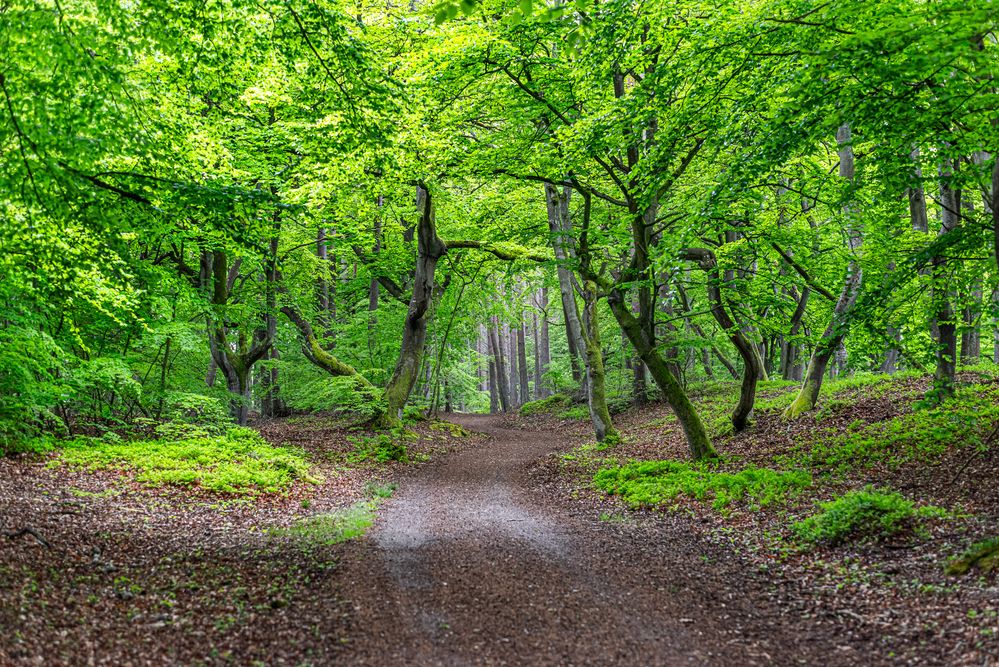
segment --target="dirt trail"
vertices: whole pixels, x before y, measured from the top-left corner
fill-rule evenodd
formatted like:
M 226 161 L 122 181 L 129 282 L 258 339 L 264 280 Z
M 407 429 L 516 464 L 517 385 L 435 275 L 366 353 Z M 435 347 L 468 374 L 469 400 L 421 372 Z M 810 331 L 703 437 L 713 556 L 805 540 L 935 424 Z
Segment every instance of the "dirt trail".
M 351 550 L 345 563 L 346 595 L 353 601 L 356 622 L 347 651 L 355 664 L 477 665 L 482 664 L 578 665 L 591 664 L 792 664 L 799 661 L 849 664 L 861 657 L 848 646 L 824 646 L 794 621 L 786 624 L 754 603 L 752 590 L 765 591 L 768 585 L 746 573 L 734 556 L 691 535 L 682 525 L 600 521 L 596 516 L 559 506 L 534 490 L 527 472 L 531 463 L 557 448 L 557 435 L 504 429 L 488 416 L 461 416 L 454 421 L 492 436 L 488 442 L 430 465 L 402 484 L 396 496 L 385 506 L 374 531 Z

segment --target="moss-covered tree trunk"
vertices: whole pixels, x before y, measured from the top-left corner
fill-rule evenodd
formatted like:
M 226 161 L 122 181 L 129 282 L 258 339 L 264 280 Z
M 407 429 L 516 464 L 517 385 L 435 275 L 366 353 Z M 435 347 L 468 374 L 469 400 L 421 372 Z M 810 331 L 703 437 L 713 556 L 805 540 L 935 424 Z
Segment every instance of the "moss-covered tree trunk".
M 665 361 L 653 345 L 646 332 L 631 312 L 630 305 L 620 290 L 612 290 L 608 298 L 608 303 L 617 321 L 642 360 L 647 366 L 652 377 L 676 415 L 683 430 L 694 460 L 716 459 L 718 455 L 696 410 L 680 383 L 670 371 Z
M 855 257 L 863 242 L 862 231 L 853 219 L 854 213 L 852 205 L 848 203 L 844 208 L 847 224 L 848 248 L 851 254 L 844 283 L 833 310 L 832 316 L 808 363 L 803 383 L 796 398 L 784 412 L 785 418 L 794 419 L 814 408 L 817 402 L 825 372 L 832 357 L 843 341 L 848 330 L 851 313 L 858 297 L 862 280 L 862 271 Z M 850 129 L 848 125 L 842 125 L 837 132 L 840 162 L 839 170 L 840 176 L 853 183 L 855 171 Z
M 597 286 L 592 280 L 586 280 L 583 291 L 584 307 L 582 322 L 587 371 L 588 405 L 597 440 L 611 444 L 618 443 L 620 437 L 612 422 L 606 398 L 606 387 L 604 366 L 600 340 L 598 317 L 596 310 L 598 297 Z

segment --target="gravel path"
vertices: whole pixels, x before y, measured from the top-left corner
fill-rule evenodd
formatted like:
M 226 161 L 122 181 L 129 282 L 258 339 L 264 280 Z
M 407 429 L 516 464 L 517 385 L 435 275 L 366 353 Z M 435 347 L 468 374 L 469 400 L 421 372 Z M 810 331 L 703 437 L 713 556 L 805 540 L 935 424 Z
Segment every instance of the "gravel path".
M 543 496 L 528 474 L 530 464 L 558 448 L 557 435 L 502 429 L 495 418 L 468 415 L 454 418 L 465 427 L 489 434 L 491 440 L 427 467 L 402 483 L 396 496 L 384 506 L 375 530 L 351 549 L 343 565 L 347 598 L 353 601 L 356 625 L 351 629 L 347 653 L 354 664 L 487 665 L 740 664 L 853 663 L 861 657 L 846 636 L 821 642 L 798 621 L 785 623 L 767 596 L 768 582 L 746 572 L 735 556 L 692 535 L 678 522 L 600 521 L 591 510 L 579 511 Z

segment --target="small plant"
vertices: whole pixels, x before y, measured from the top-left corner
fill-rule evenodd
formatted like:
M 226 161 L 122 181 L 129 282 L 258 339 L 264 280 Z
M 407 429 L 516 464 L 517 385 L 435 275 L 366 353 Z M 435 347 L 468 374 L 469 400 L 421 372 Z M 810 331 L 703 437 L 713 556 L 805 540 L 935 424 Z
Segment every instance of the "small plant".
M 371 482 L 366 485 L 366 492 L 369 497 L 377 499 L 387 499 L 393 494 L 397 487 L 396 483 L 386 483 L 382 484 Z
M 273 536 L 293 538 L 309 546 L 329 546 L 362 536 L 373 525 L 378 504 L 377 500 L 359 501 L 346 508 L 328 513 L 315 515 L 298 521 L 287 528 L 274 528 L 270 532 Z
M 974 544 L 968 548 L 960 555 L 950 561 L 944 570 L 948 575 L 959 576 L 967 574 L 972 568 L 976 568 L 983 573 L 988 573 L 999 571 L 999 535 Z
M 920 531 L 920 519 L 946 516 L 946 511 L 936 506 L 917 507 L 914 503 L 896 492 L 884 491 L 871 487 L 860 490 L 851 491 L 832 501 L 820 504 L 821 511 L 814 515 L 792 525 L 792 531 L 799 540 L 808 545 L 826 544 L 831 546 L 855 539 L 875 539 L 890 536 L 906 530 Z
M 584 404 L 573 406 L 563 411 L 560 416 L 562 419 L 571 420 L 583 420 L 588 419 L 590 415 L 588 406 Z
M 674 501 L 681 495 L 699 500 L 712 499 L 713 509 L 725 511 L 734 501 L 746 501 L 752 508 L 759 508 L 782 500 L 811 485 L 812 479 L 808 473 L 799 471 L 783 472 L 765 468 L 750 467 L 736 472 L 723 472 L 712 470 L 710 465 L 672 461 L 650 461 L 603 469 L 594 476 L 595 485 L 609 494 L 619 495 L 633 507 L 662 505 Z
M 391 433 L 380 433 L 373 436 L 363 436 L 350 439 L 354 446 L 354 450 L 349 457 L 350 461 L 356 463 L 371 461 L 382 463 L 391 461 L 406 462 L 410 461 L 407 447 L 404 441 L 413 437 L 402 429 L 393 429 Z

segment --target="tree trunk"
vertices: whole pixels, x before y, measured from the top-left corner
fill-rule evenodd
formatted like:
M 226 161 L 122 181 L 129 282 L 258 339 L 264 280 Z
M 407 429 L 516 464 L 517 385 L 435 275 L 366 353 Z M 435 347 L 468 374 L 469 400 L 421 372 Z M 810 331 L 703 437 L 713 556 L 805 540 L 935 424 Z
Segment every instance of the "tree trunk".
M 574 380 L 585 385 L 584 373 L 581 369 L 579 360 L 584 348 L 578 307 L 572 283 L 572 274 L 568 264 L 572 256 L 570 251 L 571 235 L 568 206 L 570 189 L 565 189 L 561 195 L 556 187 L 546 183 L 544 187 L 550 228 L 552 235 L 552 245 L 558 265 L 557 270 L 573 376 Z
M 529 381 L 529 373 L 527 363 L 525 329 L 523 321 L 517 325 L 516 337 L 519 369 L 520 391 L 520 399 L 523 404 L 530 400 Z
M 721 278 L 714 254 L 710 249 L 692 248 L 681 251 L 681 258 L 696 262 L 708 275 L 707 291 L 712 313 L 722 330 L 726 332 L 745 363 L 739 401 L 732 414 L 731 420 L 736 433 L 745 430 L 749 425 L 754 408 L 756 387 L 764 372 L 760 356 L 753 342 L 748 339 L 740 328 L 731 318 L 725 308 L 720 289 Z
M 490 345 L 494 361 L 493 362 L 496 378 L 495 386 L 497 387 L 499 401 L 502 412 L 508 412 L 510 409 L 509 390 L 507 380 L 503 349 L 497 317 L 493 315 L 493 322 L 490 328 Z
M 937 332 L 936 351 L 936 363 L 933 394 L 938 399 L 953 395 L 956 372 L 957 356 L 957 314 L 954 307 L 955 295 L 951 286 L 951 278 L 948 274 L 948 250 L 944 248 L 932 258 L 932 297 L 934 304 L 934 320 Z M 941 223 L 940 238 L 945 237 L 955 231 L 960 223 L 961 193 L 950 181 L 954 175 L 954 170 L 948 163 L 941 171 L 942 178 L 940 191 L 941 215 Z
M 683 429 L 694 460 L 716 459 L 718 455 L 711 442 L 703 423 L 686 393 L 663 359 L 638 321 L 630 311 L 630 304 L 626 302 L 620 291 L 613 291 L 607 299 L 614 315 L 631 343 L 647 366 L 652 377 L 676 415 Z
M 399 358 L 385 391 L 386 412 L 383 424 L 393 425 L 401 418 L 403 409 L 417 380 L 423 358 L 427 327 L 427 313 L 434 295 L 436 265 L 447 248 L 437 235 L 435 223 L 435 214 L 432 197 L 425 187 L 417 185 L 416 206 L 419 216 L 417 233 L 418 249 L 413 289 L 405 321 Z
M 613 425 L 608 408 L 606 397 L 605 374 L 600 341 L 598 317 L 596 310 L 597 304 L 597 285 L 591 280 L 585 282 L 583 291 L 584 303 L 584 313 L 582 322 L 586 356 L 588 399 L 589 409 L 597 441 L 615 445 L 621 438 Z
M 505 350 L 509 373 L 508 387 L 511 411 L 521 404 L 519 393 L 518 358 L 516 339 L 512 326 L 508 323 L 504 323 L 503 328 L 503 334 Z
M 848 330 L 850 315 L 858 297 L 862 279 L 862 271 L 855 257 L 863 242 L 862 231 L 854 219 L 853 201 L 844 207 L 847 224 L 848 248 L 851 254 L 843 287 L 835 305 L 832 316 L 809 361 L 802 386 L 795 400 L 784 412 L 786 418 L 793 419 L 814 408 L 817 402 L 824 375 L 830 360 L 842 342 Z M 849 125 L 842 125 L 837 132 L 840 160 L 839 175 L 852 183 L 855 175 L 854 158 Z
M 550 340 L 550 330 L 548 312 L 549 301 L 548 296 L 548 288 L 544 287 L 539 291 L 540 301 L 540 306 L 542 313 L 539 343 L 540 371 L 539 380 L 538 397 L 542 398 L 546 397 L 551 393 L 544 378 L 545 374 L 549 371 L 551 363 Z

